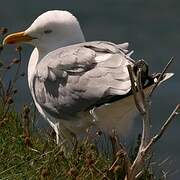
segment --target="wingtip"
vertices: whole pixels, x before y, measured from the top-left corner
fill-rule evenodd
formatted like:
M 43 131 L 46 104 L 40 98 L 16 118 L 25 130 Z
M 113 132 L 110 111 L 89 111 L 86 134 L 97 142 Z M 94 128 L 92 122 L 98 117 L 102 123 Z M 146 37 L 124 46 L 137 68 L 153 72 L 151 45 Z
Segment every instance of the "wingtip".
M 174 73 L 165 73 L 163 78 L 160 82 L 159 84 L 160 84 L 165 81 L 169 79 L 173 76 L 174 76 Z M 154 83 L 156 83 L 158 78 L 158 76 L 154 75 L 156 76 L 152 79 L 154 79 Z
M 174 73 L 165 73 L 165 75 L 162 81 L 165 81 L 169 79 L 173 76 L 174 76 Z

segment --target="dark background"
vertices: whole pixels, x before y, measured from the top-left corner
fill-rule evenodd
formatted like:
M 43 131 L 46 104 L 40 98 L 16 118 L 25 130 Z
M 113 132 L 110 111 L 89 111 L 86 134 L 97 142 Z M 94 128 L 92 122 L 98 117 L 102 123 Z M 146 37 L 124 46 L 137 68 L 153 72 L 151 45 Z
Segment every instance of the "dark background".
M 130 44 L 130 48 L 136 50 L 132 58 L 139 59 L 144 58 L 150 65 L 151 72 L 156 72 L 161 71 L 170 58 L 174 56 L 175 60 L 169 71 L 174 72 L 175 76 L 169 81 L 162 85 L 155 94 L 152 100 L 153 105 L 152 112 L 152 120 L 153 124 L 152 131 L 155 132 L 161 126 L 162 122 L 166 119 L 177 103 L 180 103 L 180 96 L 179 92 L 180 86 L 180 74 L 179 70 L 180 66 L 180 53 L 179 49 L 180 45 L 180 0 L 153 0 L 149 1 L 139 0 L 100 0 L 102 1 L 92 0 L 88 1 L 82 0 L 78 0 L 74 1 L 70 0 L 31 0 L 27 1 L 19 0 L 9 0 L 3 1 L 1 0 L 0 11 L 0 26 L 4 26 L 8 28 L 10 32 L 20 31 L 26 29 L 38 15 L 48 10 L 56 9 L 69 10 L 77 17 L 80 23 L 87 41 L 96 40 L 106 40 L 119 43 L 128 41 Z M 155 147 L 156 166 L 159 171 L 163 170 L 168 173 L 168 179 L 178 180 L 180 176 L 180 119 L 176 118 L 167 132 L 161 140 Z M 30 92 L 29 92 L 26 78 L 18 83 L 18 87 L 21 93 L 18 96 L 19 104 L 24 104 L 31 101 Z M 24 46 L 23 57 L 23 68 L 21 69 L 27 70 L 27 63 L 33 47 Z M 10 47 L 3 53 L 4 59 L 9 60 L 15 56 L 14 48 Z M 167 158 L 169 158 L 163 163 L 160 162 Z M 135 123 L 139 120 L 138 118 Z

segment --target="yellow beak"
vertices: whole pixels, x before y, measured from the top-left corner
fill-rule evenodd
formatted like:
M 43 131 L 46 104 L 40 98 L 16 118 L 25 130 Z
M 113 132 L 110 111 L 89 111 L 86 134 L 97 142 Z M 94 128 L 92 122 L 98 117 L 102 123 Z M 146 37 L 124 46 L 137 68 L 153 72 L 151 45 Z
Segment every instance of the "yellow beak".
M 9 35 L 5 37 L 3 41 L 3 45 L 10 44 L 16 44 L 25 42 L 29 42 L 33 39 L 36 39 L 30 36 L 24 32 L 16 32 L 18 33 L 14 33 Z

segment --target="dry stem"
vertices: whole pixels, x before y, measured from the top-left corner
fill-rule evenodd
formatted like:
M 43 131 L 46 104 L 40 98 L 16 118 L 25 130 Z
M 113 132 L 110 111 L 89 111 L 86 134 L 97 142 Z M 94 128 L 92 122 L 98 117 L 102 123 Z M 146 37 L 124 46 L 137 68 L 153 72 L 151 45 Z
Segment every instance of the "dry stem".
M 174 58 L 175 57 L 172 57 L 164 68 L 162 72 L 161 72 L 159 77 L 157 81 L 154 85 L 150 93 L 149 92 L 149 96 L 150 98 L 153 94 L 153 93 L 158 86 L 164 75 L 171 64 L 173 62 Z
M 137 155 L 133 163 L 129 165 L 129 169 L 128 173 L 125 178 L 125 180 L 133 180 L 138 178 L 142 171 L 142 168 L 145 162 L 151 148 L 162 136 L 176 115 L 178 115 L 180 110 L 180 105 L 178 104 L 169 117 L 165 122 L 157 134 L 151 138 L 150 135 L 150 118 L 149 114 L 150 106 L 151 102 L 150 99 L 163 78 L 165 73 L 169 67 L 173 60 L 173 56 L 163 70 L 160 75 L 157 81 L 154 85 L 149 94 L 145 95 L 141 81 L 141 76 L 142 70 L 140 67 L 137 71 L 137 76 L 135 76 L 135 74 L 131 66 L 129 64 L 127 67 L 129 72 L 130 80 L 131 80 L 132 92 L 134 96 L 134 100 L 137 108 L 141 115 L 143 120 L 143 124 L 141 142 Z

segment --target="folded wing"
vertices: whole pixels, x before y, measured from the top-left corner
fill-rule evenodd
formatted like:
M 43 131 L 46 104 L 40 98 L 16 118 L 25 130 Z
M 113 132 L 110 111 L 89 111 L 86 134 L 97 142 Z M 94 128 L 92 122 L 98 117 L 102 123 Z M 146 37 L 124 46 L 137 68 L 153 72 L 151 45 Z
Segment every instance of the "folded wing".
M 127 94 L 131 89 L 131 85 L 127 68 L 127 64 L 133 64 L 132 60 L 125 53 L 127 48 L 127 44 L 122 45 L 122 46 L 107 42 L 90 42 L 69 46 L 55 50 L 42 59 L 40 63 L 37 66 L 36 75 L 33 82 L 33 88 L 37 102 L 41 105 L 44 110 L 56 117 L 60 117 L 66 119 L 73 115 L 73 116 L 78 112 L 85 110 L 98 101 L 99 102 L 108 96 Z

